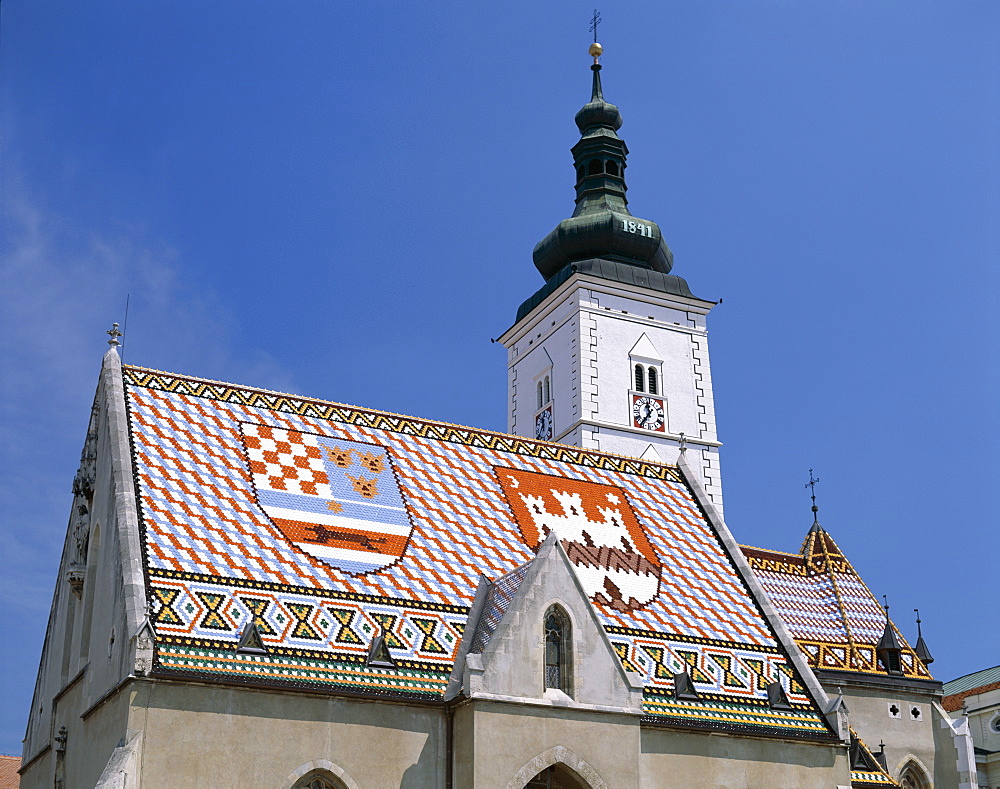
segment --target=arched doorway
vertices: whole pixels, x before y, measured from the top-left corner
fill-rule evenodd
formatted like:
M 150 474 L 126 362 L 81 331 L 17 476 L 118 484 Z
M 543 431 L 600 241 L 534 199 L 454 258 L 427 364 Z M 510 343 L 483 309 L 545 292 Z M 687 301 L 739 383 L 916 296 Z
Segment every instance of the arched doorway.
M 526 783 L 524 789 L 589 789 L 588 784 L 583 781 L 571 770 L 560 764 L 556 764 L 544 769 Z

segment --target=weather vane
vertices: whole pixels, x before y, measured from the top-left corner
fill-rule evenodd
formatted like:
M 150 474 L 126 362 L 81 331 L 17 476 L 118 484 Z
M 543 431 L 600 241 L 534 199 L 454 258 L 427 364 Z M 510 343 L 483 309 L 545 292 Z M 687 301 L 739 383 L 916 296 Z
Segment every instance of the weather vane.
M 602 15 L 596 8 L 594 10 L 589 29 L 594 35 L 594 43 L 597 43 L 598 39 L 598 35 L 597 33 L 599 24 L 602 20 Z

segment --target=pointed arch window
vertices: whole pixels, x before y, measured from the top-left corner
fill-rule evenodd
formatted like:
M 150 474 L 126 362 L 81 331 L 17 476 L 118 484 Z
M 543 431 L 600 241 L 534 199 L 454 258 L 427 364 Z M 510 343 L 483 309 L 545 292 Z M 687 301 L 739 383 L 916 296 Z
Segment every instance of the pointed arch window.
M 293 789 L 345 789 L 345 785 L 334 776 L 325 771 L 311 773 L 295 784 Z
M 925 789 L 931 785 L 929 783 L 920 767 L 911 760 L 900 773 L 899 784 L 904 789 Z
M 561 607 L 554 605 L 547 610 L 544 619 L 545 648 L 544 687 L 557 689 L 571 696 L 571 646 L 572 642 L 570 620 Z

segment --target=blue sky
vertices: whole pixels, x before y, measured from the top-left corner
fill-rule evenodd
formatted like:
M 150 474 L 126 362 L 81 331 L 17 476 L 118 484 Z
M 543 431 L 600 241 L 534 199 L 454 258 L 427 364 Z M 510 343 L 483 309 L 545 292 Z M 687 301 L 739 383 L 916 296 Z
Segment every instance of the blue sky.
M 0 752 L 19 753 L 90 404 L 109 327 L 129 305 L 126 362 L 494 429 L 505 429 L 505 354 L 489 342 L 511 324 L 517 305 L 542 283 L 531 263 L 531 247 L 572 210 L 574 113 L 589 98 L 588 19 L 593 7 L 569 2 L 478 4 L 461 3 L 61 2 L 34 0 L 0 8 L 0 126 L 2 157 L 0 368 L 0 529 L 3 539 Z M 1000 330 L 994 299 L 1000 283 L 1000 4 L 993 2 L 711 0 L 603 3 L 604 93 L 622 109 L 632 212 L 658 222 L 695 294 L 721 303 L 708 318 L 728 524 L 741 543 L 797 551 L 811 521 L 806 479 L 815 468 L 821 519 L 877 595 L 888 594 L 897 624 L 914 639 L 911 610 L 920 607 L 937 677 L 945 680 L 1000 662 L 1000 617 L 997 604 Z

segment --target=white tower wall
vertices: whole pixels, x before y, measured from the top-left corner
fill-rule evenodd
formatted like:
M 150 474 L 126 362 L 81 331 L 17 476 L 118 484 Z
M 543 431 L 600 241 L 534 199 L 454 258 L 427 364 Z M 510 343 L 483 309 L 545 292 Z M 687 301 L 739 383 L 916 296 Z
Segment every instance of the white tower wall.
M 508 350 L 509 406 L 508 431 L 533 439 L 538 409 L 536 381 L 547 373 L 550 377 L 553 441 L 600 451 L 675 463 L 682 448 L 691 467 L 701 469 L 701 483 L 717 508 L 723 509 L 717 440 L 705 318 L 713 303 L 575 273 L 529 314 L 499 339 Z M 650 397 L 663 401 L 665 418 L 662 431 L 638 428 L 633 421 L 634 363 L 658 370 L 658 392 Z

